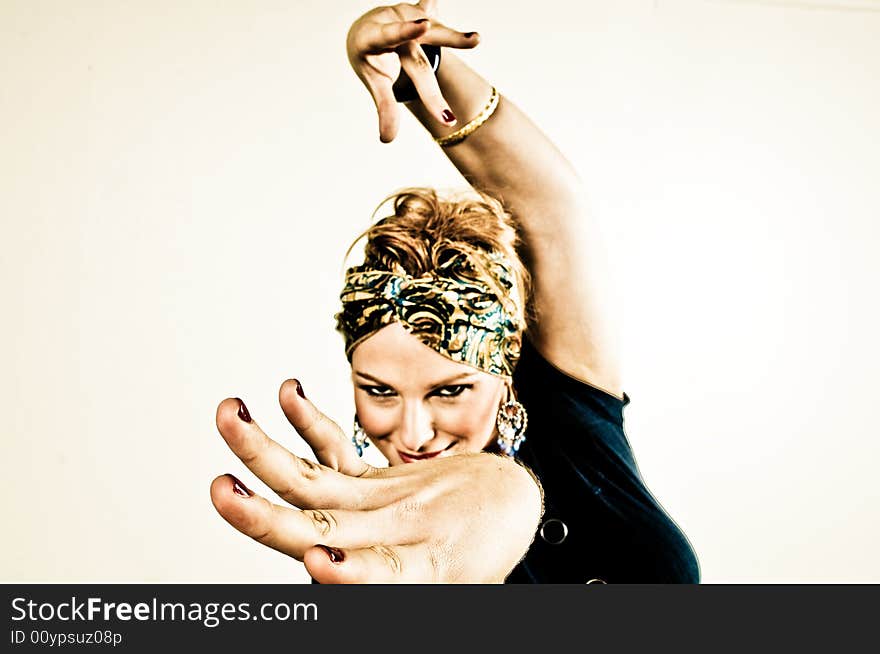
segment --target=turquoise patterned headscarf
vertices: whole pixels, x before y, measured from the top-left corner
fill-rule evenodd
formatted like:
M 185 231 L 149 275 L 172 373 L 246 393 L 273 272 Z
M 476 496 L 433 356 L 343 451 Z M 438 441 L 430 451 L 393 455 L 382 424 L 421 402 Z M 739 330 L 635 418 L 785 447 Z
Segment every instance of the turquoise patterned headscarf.
M 345 351 L 349 361 L 356 346 L 376 331 L 396 321 L 427 345 L 447 357 L 494 375 L 510 378 L 520 354 L 522 325 L 521 299 L 512 267 L 501 253 L 476 251 L 473 255 L 459 251 L 430 272 L 418 277 L 409 276 L 398 264 L 393 271 L 377 269 L 368 262 L 348 269 L 341 294 L 342 310 L 336 315 L 337 329 L 345 337 Z M 478 257 L 480 264 L 474 265 L 473 257 Z

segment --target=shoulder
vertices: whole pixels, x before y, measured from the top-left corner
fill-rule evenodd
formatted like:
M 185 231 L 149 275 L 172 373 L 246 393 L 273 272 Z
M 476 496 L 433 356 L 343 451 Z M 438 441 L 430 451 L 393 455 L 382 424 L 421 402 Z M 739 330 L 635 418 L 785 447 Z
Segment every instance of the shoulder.
M 608 388 L 572 373 L 578 367 L 570 365 L 563 367 L 543 353 L 528 335 L 523 337 L 520 357 L 513 373 L 513 385 L 523 403 L 537 403 L 536 410 L 541 412 L 546 411 L 548 406 L 565 404 L 573 409 L 580 405 L 588 407 L 602 407 L 614 414 L 616 420 L 622 421 L 621 411 L 629 402 L 629 397 L 621 390 Z M 558 414 L 559 405 L 552 409 L 553 414 Z
M 579 468 L 613 468 L 625 471 L 632 481 L 638 481 L 639 474 L 632 451 L 624 430 L 624 410 L 631 400 L 624 392 L 619 396 L 586 381 L 578 379 L 560 369 L 542 355 L 529 338 L 524 338 L 520 359 L 514 371 L 513 383 L 518 398 L 527 411 L 528 419 L 526 450 L 541 459 L 541 468 L 546 472 L 564 461 Z
M 581 348 L 569 347 L 570 343 L 581 341 L 588 342 L 591 337 L 589 333 L 560 335 L 555 338 L 544 338 L 541 332 L 536 332 L 527 340 L 536 355 L 561 374 L 566 376 L 578 383 L 587 385 L 623 400 L 624 396 L 620 371 L 616 357 L 607 356 L 601 359 L 590 358 L 584 353 L 591 348 L 585 347 Z M 604 350 L 611 351 L 615 349 L 608 345 Z
M 568 380 L 571 385 L 590 387 L 624 401 L 624 394 L 619 373 L 616 367 L 612 370 L 597 368 L 587 361 L 561 348 L 542 342 L 534 334 L 523 337 L 522 354 L 520 362 L 524 364 L 521 376 L 538 374 L 547 377 L 555 377 Z

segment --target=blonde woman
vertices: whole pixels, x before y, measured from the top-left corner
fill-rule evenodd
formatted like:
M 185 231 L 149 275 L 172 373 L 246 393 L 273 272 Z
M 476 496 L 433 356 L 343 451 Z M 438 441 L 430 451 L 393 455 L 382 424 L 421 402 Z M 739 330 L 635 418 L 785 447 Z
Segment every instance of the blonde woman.
M 411 111 L 473 187 L 472 193 L 446 198 L 426 188 L 407 189 L 390 197 L 392 211 L 367 231 L 364 263 L 347 270 L 337 322 L 351 366 L 356 410 L 353 443 L 309 402 L 300 381 L 285 381 L 279 398 L 288 419 L 314 449 L 320 465 L 293 456 L 259 430 L 241 400 L 232 397 L 219 405 L 217 421 L 222 435 L 247 466 L 296 509 L 273 506 L 230 475 L 218 477 L 211 488 L 214 505 L 233 526 L 267 545 L 304 561 L 311 576 L 321 583 L 432 581 L 571 583 L 698 583 L 700 566 L 688 540 L 643 483 L 623 428 L 623 410 L 630 398 L 622 391 L 613 324 L 608 313 L 602 258 L 577 174 L 556 148 L 513 103 L 451 53 L 451 49 L 476 47 L 480 35 L 455 31 L 438 22 L 434 1 L 375 8 L 353 23 L 347 39 L 349 62 L 376 102 L 381 141 L 392 142 L 398 130 L 400 105 Z M 368 467 L 357 455 L 372 442 L 389 461 L 389 469 Z

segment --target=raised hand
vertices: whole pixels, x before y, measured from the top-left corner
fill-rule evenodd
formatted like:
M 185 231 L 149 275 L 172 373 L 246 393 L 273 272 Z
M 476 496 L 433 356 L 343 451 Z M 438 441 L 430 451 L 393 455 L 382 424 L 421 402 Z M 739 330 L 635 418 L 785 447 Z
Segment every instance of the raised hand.
M 476 47 L 480 38 L 476 32 L 461 33 L 445 26 L 436 17 L 436 0 L 423 0 L 415 4 L 403 3 L 392 6 L 375 8 L 357 19 L 350 28 L 347 39 L 347 52 L 351 66 L 370 92 L 376 106 L 379 118 L 380 140 L 387 143 L 393 140 L 397 133 L 399 124 L 399 109 L 392 87 L 403 69 L 410 78 L 423 104 L 436 120 L 449 126 L 456 125 L 456 120 L 438 85 L 430 64 L 420 46 L 425 44 L 463 49 Z
M 298 383 L 290 379 L 281 386 L 280 401 L 288 420 L 319 456 L 321 464 L 295 456 L 263 432 L 237 398 L 225 399 L 217 409 L 217 426 L 225 441 L 242 462 L 288 504 L 303 510 L 275 504 L 247 490 L 230 475 L 217 476 L 210 488 L 215 509 L 235 528 L 267 546 L 304 562 L 310 575 L 321 583 L 404 583 L 457 582 L 490 583 L 502 581 L 528 549 L 541 514 L 541 491 L 529 472 L 509 459 L 485 453 L 452 456 L 387 468 L 375 468 L 361 461 L 339 427 L 296 391 Z

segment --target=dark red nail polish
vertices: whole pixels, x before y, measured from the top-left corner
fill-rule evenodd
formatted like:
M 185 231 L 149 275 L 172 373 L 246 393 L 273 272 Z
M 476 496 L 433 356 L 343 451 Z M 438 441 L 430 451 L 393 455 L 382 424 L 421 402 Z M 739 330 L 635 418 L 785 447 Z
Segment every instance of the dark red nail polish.
M 298 379 L 293 381 L 296 381 L 296 391 L 298 395 L 304 399 L 306 399 L 302 386 Z
M 240 398 L 235 398 L 239 401 L 240 405 L 238 412 L 239 418 L 245 422 L 249 423 L 253 422 L 245 404 Z
M 414 23 L 419 24 L 427 22 L 429 20 L 426 18 L 422 18 L 424 19 L 420 19 L 413 21 Z
M 454 115 L 450 110 L 446 109 L 447 110 L 444 110 L 442 114 L 444 118 L 445 121 L 450 123 L 455 121 L 457 119 Z
M 245 497 L 249 497 L 253 496 L 253 492 L 244 485 L 241 481 L 237 479 L 234 475 L 228 474 L 228 475 L 233 481 L 233 491 L 238 495 Z
M 332 563 L 339 563 L 344 561 L 345 557 L 343 551 L 337 548 L 330 547 L 322 544 L 318 544 L 317 546 L 324 550 L 327 554 L 330 559 Z
M 468 32 L 464 34 L 465 39 L 466 38 L 471 38 L 477 34 L 476 32 Z

